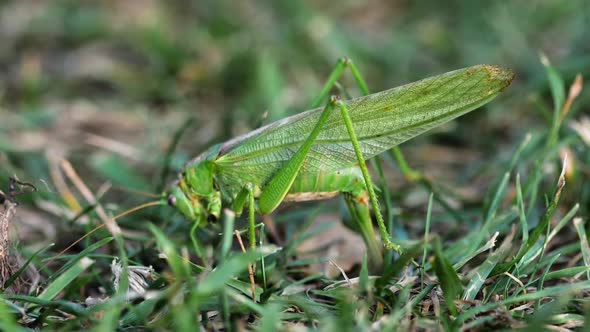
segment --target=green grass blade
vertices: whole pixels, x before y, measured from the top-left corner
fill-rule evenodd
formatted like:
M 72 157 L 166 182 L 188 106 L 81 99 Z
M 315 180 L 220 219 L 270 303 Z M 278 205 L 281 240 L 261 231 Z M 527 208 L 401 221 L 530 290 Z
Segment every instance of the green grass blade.
M 554 105 L 552 122 L 550 131 L 546 145 L 547 149 L 549 149 L 555 145 L 557 141 L 559 128 L 561 124 L 561 111 L 565 101 L 565 84 L 558 71 L 551 65 L 546 57 L 542 55 L 542 62 L 545 67 L 547 78 L 548 76 L 550 90 L 552 94 Z
M 454 315 L 458 314 L 454 303 L 462 289 L 461 282 L 457 274 L 443 252 L 442 245 L 439 238 L 434 239 L 434 251 L 435 257 L 433 263 L 433 267 L 435 272 L 438 277 L 448 309 Z
M 586 275 L 587 279 L 590 280 L 590 248 L 585 227 L 585 221 L 581 218 L 574 218 L 573 222 L 577 232 L 580 239 L 580 246 L 583 258 L 584 263 L 587 268 Z
M 508 306 L 512 304 L 516 304 L 539 299 L 546 297 L 550 297 L 559 295 L 570 294 L 584 290 L 590 289 L 590 281 L 586 281 L 575 283 L 562 285 L 546 288 L 540 291 L 525 294 L 508 298 L 500 301 L 487 303 L 473 307 L 465 311 L 458 315 L 454 323 L 457 326 L 462 323 L 480 313 L 495 309 L 501 306 Z
M 521 257 L 521 254 L 523 253 L 521 260 L 517 262 L 517 266 L 521 268 L 530 264 L 536 258 L 541 254 L 546 246 L 557 234 L 562 228 L 566 226 L 569 221 L 573 218 L 579 209 L 579 205 L 576 204 L 556 225 L 549 233 L 545 239 L 535 242 L 532 247 L 526 248 L 528 242 L 524 243 L 521 248 L 517 257 Z M 535 234 L 532 235 L 536 236 Z
M 271 246 L 266 246 L 230 257 L 221 265 L 217 267 L 203 280 L 199 284 L 196 290 L 200 295 L 206 295 L 213 294 L 222 289 L 224 285 L 237 275 L 245 271 L 250 263 L 254 263 L 261 255 L 266 255 L 276 252 L 275 248 Z
M 59 270 L 51 274 L 47 281 L 51 281 L 55 278 L 61 275 L 68 269 L 75 264 L 81 259 L 89 255 L 96 250 L 101 247 L 107 244 L 114 239 L 112 237 L 107 237 L 91 245 L 83 250 L 79 253 L 74 256 L 70 257 L 66 257 L 62 256 L 62 258 L 68 258 L 68 262 L 63 265 Z
M 94 264 L 95 261 L 87 257 L 83 257 L 67 270 L 61 274 L 50 284 L 47 287 L 38 297 L 39 299 L 46 300 L 52 300 L 74 280 L 89 267 Z
M 174 245 L 159 228 L 152 224 L 148 225 L 150 230 L 154 235 L 159 246 L 161 251 L 165 254 L 171 269 L 175 275 L 178 280 L 185 280 L 190 277 L 189 268 L 184 261 L 181 256 L 177 252 Z
M 495 192 L 494 197 L 490 206 L 486 214 L 484 222 L 480 231 L 479 231 L 474 239 L 470 240 L 471 246 L 466 252 L 468 254 L 472 252 L 482 243 L 486 236 L 488 236 L 490 231 L 491 223 L 494 218 L 495 217 L 505 193 L 508 182 L 509 184 L 510 175 L 509 173 L 505 173 L 500 183 Z
M 153 313 L 160 299 L 147 299 L 135 306 L 131 306 L 128 310 L 129 310 L 121 319 L 120 323 L 122 327 L 137 325 L 146 324 L 149 319 L 149 315 Z
M 586 266 L 578 266 L 576 267 L 566 268 L 559 270 L 548 272 L 545 276 L 545 280 L 550 280 L 566 278 L 572 277 L 581 273 L 588 271 L 589 268 Z
M 17 332 L 26 331 L 32 331 L 25 328 L 18 324 L 11 313 L 11 311 L 7 305 L 4 299 L 0 299 L 0 330 L 5 331 L 13 331 Z
M 281 325 L 282 307 L 277 303 L 271 303 L 271 304 L 264 306 L 264 312 L 256 329 L 257 331 L 266 332 L 273 332 L 281 329 Z
M 225 209 L 223 212 L 224 219 L 223 220 L 223 232 L 221 244 L 221 247 L 219 251 L 218 260 L 222 263 L 228 255 L 230 251 L 234 234 L 233 230 L 234 230 L 235 213 L 229 209 Z
M 525 244 L 528 240 L 528 234 L 529 232 L 527 219 L 524 204 L 522 190 L 521 185 L 520 176 L 521 175 L 517 174 L 516 181 L 516 187 L 517 203 L 519 214 L 519 219 L 521 227 L 522 241 Z
M 473 277 L 472 277 L 463 294 L 463 299 L 469 301 L 474 300 L 476 296 L 480 291 L 489 275 L 499 262 L 503 261 L 507 256 L 509 254 L 513 244 L 512 240 L 514 239 L 514 231 L 505 238 L 501 246 L 488 257 L 484 263 L 479 266 Z
M 541 290 L 543 289 L 545 285 L 544 285 L 546 278 L 547 275 L 554 263 L 559 259 L 560 255 L 558 254 L 553 257 L 547 265 L 543 272 L 539 278 L 537 286 L 537 290 Z M 536 304 L 535 308 L 538 309 L 541 304 L 541 299 L 536 300 Z
M 433 193 L 430 193 L 428 203 L 426 218 L 426 223 L 425 227 L 423 240 L 424 242 L 424 246 L 421 265 L 421 271 L 420 276 L 421 284 L 424 285 L 424 277 L 426 262 L 427 252 L 428 246 L 427 246 L 430 228 L 432 211 L 433 201 Z
M 363 258 L 361 266 L 361 270 L 359 274 L 359 287 L 362 292 L 369 292 L 370 288 L 369 277 L 369 271 L 366 253 L 363 257 Z
M 6 280 L 3 286 L 3 290 L 9 288 L 16 279 L 19 278 L 29 265 L 38 255 L 54 245 L 53 243 L 42 248 L 37 251 L 27 259 L 27 261 L 20 267 L 18 271 L 11 276 L 8 280 Z
M 545 211 L 540 223 L 532 232 L 529 236 L 528 241 L 524 243 L 516 258 L 508 263 L 498 265 L 492 274 L 501 273 L 506 271 L 516 264 L 521 264 L 524 257 L 537 245 L 537 241 L 543 233 L 545 233 L 549 230 L 551 218 L 552 218 L 556 210 L 561 197 L 561 193 L 565 185 L 565 176 L 563 170 L 558 179 L 555 189 L 553 197 Z M 540 248 L 543 250 L 544 246 Z

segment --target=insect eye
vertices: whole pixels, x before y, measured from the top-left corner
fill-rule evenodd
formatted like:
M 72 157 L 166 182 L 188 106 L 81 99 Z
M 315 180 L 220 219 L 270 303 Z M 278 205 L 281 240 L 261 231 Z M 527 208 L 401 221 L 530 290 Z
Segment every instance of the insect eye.
M 170 194 L 167 199 L 167 201 L 169 205 L 174 207 L 176 204 L 176 197 L 174 195 Z

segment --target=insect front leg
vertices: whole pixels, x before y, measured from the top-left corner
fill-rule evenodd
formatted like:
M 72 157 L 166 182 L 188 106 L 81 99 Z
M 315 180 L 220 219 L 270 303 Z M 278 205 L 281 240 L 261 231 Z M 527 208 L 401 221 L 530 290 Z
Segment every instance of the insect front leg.
M 255 188 L 253 184 L 247 183 L 241 191 L 234 200 L 232 207 L 232 209 L 237 215 L 241 215 L 245 206 L 248 208 L 248 218 L 249 224 L 248 228 L 249 240 L 249 245 L 252 249 L 256 248 L 256 241 L 255 232 L 256 226 L 255 215 L 256 211 L 255 200 Z
M 256 233 L 255 231 L 256 227 L 255 218 L 255 205 L 254 190 L 254 186 L 250 183 L 246 184 L 246 189 L 248 193 L 248 208 L 249 230 L 249 242 L 251 250 L 256 248 Z

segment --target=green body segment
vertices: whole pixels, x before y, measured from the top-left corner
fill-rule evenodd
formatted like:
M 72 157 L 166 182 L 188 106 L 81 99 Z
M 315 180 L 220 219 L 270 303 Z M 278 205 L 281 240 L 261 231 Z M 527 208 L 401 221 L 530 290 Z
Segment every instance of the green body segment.
M 365 188 L 357 167 L 359 158 L 354 149 L 342 114 L 336 109 L 329 113 L 320 108 L 301 113 L 276 122 L 212 148 L 187 164 L 176 185 L 181 190 L 172 190 L 175 201 L 183 201 L 178 206 L 194 205 L 192 211 L 183 212 L 187 218 L 194 220 L 194 214 L 218 215 L 221 205 L 232 206 L 239 213 L 246 203 L 246 188 L 252 188 L 255 196 L 278 187 L 288 195 L 284 199 L 299 200 L 323 198 L 325 193 L 347 192 L 359 195 Z M 428 130 L 473 110 L 495 98 L 513 79 L 513 72 L 494 66 L 480 65 L 454 71 L 389 90 L 343 102 L 356 133 L 359 151 L 364 159 L 368 159 Z M 295 166 L 298 170 L 278 181 L 285 169 Z M 270 213 L 278 203 L 275 196 L 264 213 Z M 318 136 L 310 139 L 312 132 Z
M 364 97 L 349 100 L 345 102 L 356 131 L 363 156 L 367 159 L 441 124 L 447 122 L 488 102 L 510 83 L 512 76 L 511 72 L 492 66 L 482 65 L 455 71 Z M 267 183 L 273 175 L 287 164 L 299 149 L 317 123 L 324 109 L 320 108 L 298 114 L 261 128 L 249 134 L 226 143 L 221 147 L 220 156 L 215 160 L 217 183 L 226 187 L 227 192 L 233 195 L 240 191 L 246 183 L 254 183 L 261 186 Z M 320 171 L 329 172 L 353 166 L 357 161 L 350 139 L 340 112 L 336 110 L 331 113 L 305 159 L 299 173 L 303 176 L 316 174 Z
M 293 183 L 286 197 L 285 201 L 302 201 L 329 198 L 340 193 L 349 193 L 355 196 L 359 196 L 365 189 L 361 172 L 358 167 L 351 167 L 340 170 L 328 172 L 321 171 L 313 175 L 306 175 L 298 176 Z
M 287 194 L 286 201 L 304 201 L 330 198 L 340 193 L 349 193 L 355 196 L 359 196 L 365 189 L 361 172 L 358 167 L 354 166 L 334 171 L 319 171 L 313 174 L 299 174 L 295 179 Z M 199 177 L 192 177 L 187 175 L 203 173 L 203 170 L 212 170 L 212 183 L 215 183 L 222 195 L 225 204 L 231 205 L 238 194 L 232 190 L 232 186 L 228 187 L 218 180 L 215 174 L 216 160 L 214 154 L 218 152 L 213 150 L 210 155 L 206 156 L 200 161 L 187 166 L 184 172 L 184 180 L 188 183 L 190 187 L 197 186 L 203 187 L 203 179 Z M 264 183 L 254 181 L 248 182 L 254 186 L 255 197 L 258 198 Z

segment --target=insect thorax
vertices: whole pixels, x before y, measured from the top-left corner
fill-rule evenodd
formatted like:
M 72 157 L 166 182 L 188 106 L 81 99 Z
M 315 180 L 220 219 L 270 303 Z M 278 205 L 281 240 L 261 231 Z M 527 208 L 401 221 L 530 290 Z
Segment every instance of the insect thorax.
M 218 220 L 221 209 L 221 195 L 219 191 L 215 189 L 213 182 L 213 166 L 211 161 L 204 161 L 202 162 L 189 165 L 179 177 L 178 186 L 188 200 L 193 212 L 194 218 L 199 222 L 203 222 L 212 217 Z M 183 212 L 184 215 L 188 214 Z

